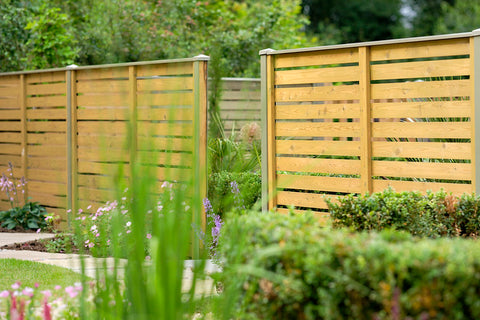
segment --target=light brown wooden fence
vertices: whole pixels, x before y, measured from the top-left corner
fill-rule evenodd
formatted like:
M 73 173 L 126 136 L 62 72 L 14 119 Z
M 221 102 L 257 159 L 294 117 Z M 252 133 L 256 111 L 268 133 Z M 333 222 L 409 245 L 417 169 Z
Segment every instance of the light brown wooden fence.
M 238 137 L 240 133 L 241 128 L 247 124 L 254 122 L 260 124 L 261 120 L 260 113 L 261 106 L 260 101 L 260 79 L 250 78 L 222 78 L 222 90 L 223 88 L 221 99 L 219 102 L 220 116 L 223 121 L 224 127 L 227 135 L 230 136 L 232 133 Z
M 326 210 L 325 195 L 334 197 L 352 193 L 380 192 L 391 185 L 396 191 L 417 190 L 422 192 L 444 190 L 455 194 L 478 191 L 478 152 L 475 148 L 476 122 L 480 118 L 474 114 L 480 108 L 479 91 L 480 50 L 478 32 L 469 33 L 292 50 L 277 51 L 269 49 L 261 51 L 262 69 L 262 127 L 266 128 L 263 133 L 263 189 L 264 209 L 277 209 L 283 213 L 290 204 L 301 210 L 312 209 L 320 212 Z
M 137 158 L 154 165 L 160 186 L 168 170 L 170 179 L 180 180 L 195 177 L 199 200 L 206 196 L 206 116 L 207 94 L 207 56 L 188 59 L 96 66 L 0 74 L 0 172 L 6 172 L 8 162 L 13 163 L 16 176 L 26 176 L 28 196 L 46 206 L 49 212 L 55 212 L 66 218 L 66 209 L 84 208 L 89 205 L 98 205 L 114 198 L 112 187 L 113 177 L 120 162 L 124 167 L 127 178 L 130 164 Z M 8 209 L 9 205 L 3 191 L 0 196 L 0 210 Z M 130 129 L 133 139 L 127 139 Z

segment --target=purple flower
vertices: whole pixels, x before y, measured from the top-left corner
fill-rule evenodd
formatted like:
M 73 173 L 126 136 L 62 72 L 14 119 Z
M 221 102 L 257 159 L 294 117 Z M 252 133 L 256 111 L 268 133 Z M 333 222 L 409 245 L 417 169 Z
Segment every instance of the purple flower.
M 231 192 L 235 194 L 239 194 L 240 193 L 238 185 L 236 181 L 232 181 L 230 184 L 231 188 Z
M 203 200 L 203 204 L 205 211 L 207 214 L 207 216 L 209 212 L 213 212 L 213 208 L 208 198 L 204 198 Z

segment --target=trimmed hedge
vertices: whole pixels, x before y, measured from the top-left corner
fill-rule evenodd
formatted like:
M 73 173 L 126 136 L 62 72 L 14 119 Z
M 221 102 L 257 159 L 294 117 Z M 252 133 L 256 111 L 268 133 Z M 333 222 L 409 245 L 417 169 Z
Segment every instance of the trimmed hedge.
M 327 199 L 327 203 L 334 227 L 348 227 L 358 231 L 369 230 L 379 230 L 390 228 L 406 231 L 414 235 L 432 237 L 448 236 L 477 237 L 480 231 L 480 198 L 472 194 L 465 194 L 460 197 L 449 195 L 444 192 L 422 194 L 418 192 L 408 192 L 396 193 L 391 189 L 387 189 L 381 193 L 360 196 L 350 195 L 338 199 L 339 203 L 333 203 Z
M 471 239 L 453 238 L 430 239 L 414 237 L 404 232 L 385 230 L 379 233 L 373 232 L 354 233 L 350 231 L 321 228 L 314 217 L 309 214 L 299 216 L 257 213 L 229 217 L 224 227 L 219 249 L 224 261 L 223 279 L 226 291 L 235 287 L 242 292 L 236 301 L 240 319 L 476 319 L 480 318 L 480 243 Z

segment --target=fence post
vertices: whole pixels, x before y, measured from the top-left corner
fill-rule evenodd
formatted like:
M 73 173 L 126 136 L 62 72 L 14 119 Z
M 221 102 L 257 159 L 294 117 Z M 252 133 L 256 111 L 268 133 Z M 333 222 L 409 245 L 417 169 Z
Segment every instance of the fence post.
M 360 124 L 361 132 L 360 136 L 361 146 L 361 154 L 360 158 L 361 162 L 361 193 L 363 194 L 372 192 L 372 147 L 371 120 L 372 122 L 371 113 L 371 88 L 370 81 L 371 83 L 370 69 L 370 47 L 364 46 L 359 47 L 359 59 L 360 79 L 359 83 L 360 89 Z
M 68 228 L 71 228 L 71 221 L 74 213 L 77 209 L 77 171 L 77 116 L 76 85 L 76 75 L 75 71 L 76 65 L 70 65 L 66 67 L 66 88 L 67 108 L 66 113 L 67 129 L 66 133 L 67 137 L 67 217 Z
M 201 226 L 202 230 L 205 231 L 206 225 L 206 221 L 205 212 L 202 204 L 207 195 L 207 152 L 206 148 L 207 144 L 207 89 L 208 75 L 207 68 L 210 57 L 205 55 L 199 55 L 194 57 L 194 69 L 193 73 L 194 81 L 194 88 L 193 92 L 194 96 L 194 148 L 193 152 L 194 162 L 194 191 L 193 202 L 194 200 L 192 222 L 197 226 Z M 194 259 L 198 259 L 200 255 L 200 241 L 193 241 L 193 255 Z M 194 232 L 191 237 L 195 237 Z
M 130 175 L 130 180 L 133 184 L 133 174 L 135 170 L 134 168 L 136 159 L 137 151 L 137 83 L 136 66 L 128 66 L 129 80 L 129 98 L 129 108 L 130 128 L 130 132 L 131 136 L 129 142 L 130 143 L 129 148 L 130 148 L 129 153 Z
M 275 120 L 274 116 L 274 74 L 273 57 L 271 54 L 276 50 L 270 49 L 260 50 L 261 62 L 261 122 L 262 134 L 261 138 L 262 164 L 262 212 L 275 209 L 276 201 L 275 195 L 276 185 L 275 181 L 276 169 L 274 163 L 275 134 L 274 129 Z
M 21 112 L 21 126 L 22 140 L 21 144 L 22 150 L 21 156 L 22 166 L 22 170 L 23 176 L 28 183 L 28 152 L 27 129 L 27 117 L 26 94 L 26 85 L 25 74 L 21 74 L 19 78 L 20 83 L 19 92 L 19 101 Z M 28 187 L 24 187 L 25 198 L 28 198 Z
M 478 195 L 480 195 L 480 151 L 476 146 L 476 142 L 480 140 L 480 130 L 476 130 L 480 127 L 480 29 L 472 30 L 472 36 L 470 39 L 470 64 L 471 74 L 470 78 L 472 82 L 472 90 L 470 99 L 471 103 L 471 125 L 472 129 L 471 142 L 472 183 L 472 192 L 474 192 Z

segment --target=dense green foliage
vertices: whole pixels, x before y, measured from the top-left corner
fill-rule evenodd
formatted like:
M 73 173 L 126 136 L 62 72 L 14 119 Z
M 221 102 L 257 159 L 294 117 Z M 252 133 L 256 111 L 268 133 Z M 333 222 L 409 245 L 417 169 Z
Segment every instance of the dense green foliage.
M 232 211 L 250 209 L 258 202 L 261 196 L 261 174 L 258 172 L 236 172 L 223 171 L 214 173 L 209 176 L 209 183 L 208 198 L 212 205 L 214 212 L 222 216 L 226 213 Z
M 216 52 L 216 57 L 221 63 L 223 76 L 259 76 L 259 66 L 258 51 L 268 47 L 274 47 L 278 49 L 312 45 L 300 29 L 309 21 L 301 13 L 300 0 L 290 1 L 279 0 L 257 1 L 252 0 L 240 1 L 227 1 L 223 0 L 209 1 L 171 0 L 157 1 L 117 0 L 96 1 L 82 0 L 69 1 L 51 0 L 7 0 L 7 5 L 1 11 L 2 15 L 8 17 L 4 22 L 12 21 L 8 28 L 0 29 L 0 39 L 15 40 L 10 47 L 15 45 L 21 49 L 17 51 L 9 49 L 7 56 L 0 59 L 20 61 L 24 59 L 29 47 L 35 49 L 30 54 L 25 65 L 12 64 L 0 65 L 1 71 L 11 71 L 21 68 L 33 69 L 53 65 L 49 63 L 34 62 L 50 49 L 58 55 L 58 44 L 63 43 L 61 54 L 53 66 L 66 66 L 74 55 L 76 65 L 85 65 L 189 57 Z M 29 32 L 24 32 L 28 23 L 38 24 L 38 28 L 30 28 Z M 56 19 L 52 19 L 52 13 L 56 13 Z M 57 36 L 51 33 L 55 29 Z
M 236 301 L 241 319 L 453 319 L 474 319 L 480 317 L 480 306 L 478 302 L 480 262 L 480 243 L 467 239 L 455 238 L 425 239 L 412 237 L 406 233 L 386 229 L 380 233 L 357 233 L 320 227 L 314 217 L 309 215 L 250 214 L 230 218 L 226 222 L 220 248 L 224 261 L 224 279 L 226 287 L 239 278 L 244 280 L 236 284 L 243 293 Z
M 1 226 L 10 229 L 15 229 L 19 227 L 25 229 L 30 229 L 34 230 L 47 228 L 49 226 L 46 209 L 37 202 L 27 202 L 23 207 L 19 206 L 10 209 L 5 211 L 0 211 L 0 220 Z
M 460 197 L 449 195 L 444 192 L 422 194 L 418 192 L 408 192 L 396 193 L 392 189 L 388 189 L 383 192 L 360 196 L 351 195 L 341 198 L 336 202 L 327 199 L 330 213 L 335 227 L 349 227 L 356 231 L 371 230 L 381 230 L 389 228 L 406 231 L 414 235 L 430 237 L 451 236 L 472 237 L 476 238 L 480 232 L 480 197 L 473 195 L 464 194 Z

